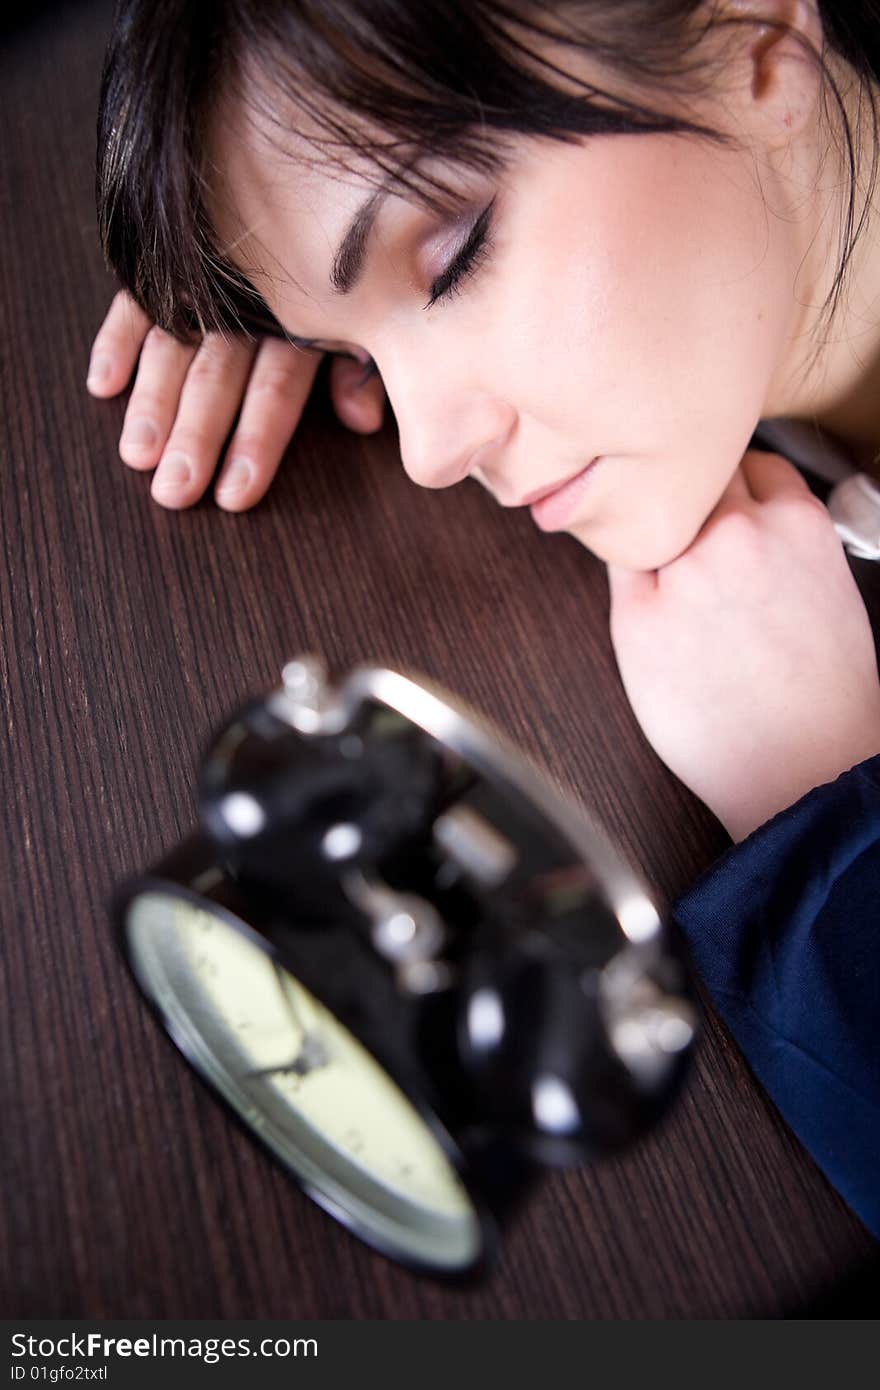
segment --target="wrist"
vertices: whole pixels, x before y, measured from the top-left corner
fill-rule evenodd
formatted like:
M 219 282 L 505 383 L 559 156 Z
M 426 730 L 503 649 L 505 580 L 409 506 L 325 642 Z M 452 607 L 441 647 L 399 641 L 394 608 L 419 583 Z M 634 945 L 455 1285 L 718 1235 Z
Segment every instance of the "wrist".
M 761 825 L 794 804 L 815 787 L 832 782 L 844 772 L 880 752 L 880 716 L 844 739 L 823 739 L 819 730 L 810 747 L 787 752 L 781 751 L 770 766 L 765 757 L 756 759 L 754 765 L 745 761 L 723 791 L 707 802 L 734 842 L 742 841 Z

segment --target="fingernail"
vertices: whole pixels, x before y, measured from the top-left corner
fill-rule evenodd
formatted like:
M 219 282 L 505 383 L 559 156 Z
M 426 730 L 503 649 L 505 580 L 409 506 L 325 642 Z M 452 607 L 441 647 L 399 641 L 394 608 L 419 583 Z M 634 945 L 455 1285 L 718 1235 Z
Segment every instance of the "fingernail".
M 175 493 L 191 480 L 192 472 L 190 462 L 186 455 L 179 453 L 173 453 L 166 456 L 161 460 L 156 472 L 151 490 L 153 497 L 160 493 Z
M 87 386 L 98 386 L 104 384 L 111 375 L 113 363 L 109 356 L 100 354 L 91 360 L 87 377 Z
M 252 476 L 251 466 L 247 460 L 238 458 L 230 461 L 217 485 L 217 496 L 221 498 L 231 497 L 243 491 L 250 483 Z
M 126 423 L 121 442 L 126 445 L 132 445 L 139 448 L 144 448 L 154 446 L 158 438 L 158 432 L 153 422 L 143 416 Z

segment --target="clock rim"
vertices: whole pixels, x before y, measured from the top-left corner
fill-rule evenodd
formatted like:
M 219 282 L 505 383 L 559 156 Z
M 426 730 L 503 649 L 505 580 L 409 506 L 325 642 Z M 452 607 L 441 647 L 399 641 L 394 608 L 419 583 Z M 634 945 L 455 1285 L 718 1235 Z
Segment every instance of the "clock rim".
M 407 1269 L 455 1284 L 482 1280 L 497 1257 L 500 1234 L 497 1220 L 475 1175 L 466 1146 L 458 1142 L 423 1096 L 413 1092 L 360 1033 L 355 1023 L 341 1017 L 309 982 L 306 987 L 380 1067 L 409 1102 L 465 1188 L 476 1223 L 478 1237 L 474 1254 L 465 1264 L 449 1266 L 398 1248 L 394 1242 L 367 1228 L 287 1161 L 247 1120 L 195 1060 L 174 1029 L 172 1021 L 143 980 L 129 936 L 127 916 L 137 896 L 157 892 L 187 900 L 199 909 L 209 908 L 298 980 L 297 968 L 271 938 L 252 925 L 235 908 L 193 888 L 161 867 L 126 879 L 114 896 L 112 910 L 117 943 L 140 997 L 160 1025 L 160 1032 L 222 1110 L 318 1207 L 362 1243 Z M 233 897 L 236 886 L 219 864 L 214 867 Z M 202 837 L 194 836 L 179 848 L 185 850 Z

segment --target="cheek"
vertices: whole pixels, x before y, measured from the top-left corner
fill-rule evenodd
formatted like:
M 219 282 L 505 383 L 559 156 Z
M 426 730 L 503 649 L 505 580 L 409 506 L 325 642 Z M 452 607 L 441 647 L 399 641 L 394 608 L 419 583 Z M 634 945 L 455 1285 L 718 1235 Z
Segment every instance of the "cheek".
M 652 448 L 690 428 L 704 430 L 709 420 L 725 441 L 749 436 L 780 353 L 791 312 L 790 298 L 779 292 L 785 276 L 758 189 L 742 158 L 704 149 L 693 141 L 620 137 L 561 155 L 555 179 L 546 176 L 521 244 L 526 248 L 514 270 L 519 290 L 519 338 L 534 343 L 529 379 L 523 383 L 528 406 L 552 428 L 583 428 L 585 415 L 596 450 Z M 536 245 L 544 247 L 540 258 L 527 252 Z

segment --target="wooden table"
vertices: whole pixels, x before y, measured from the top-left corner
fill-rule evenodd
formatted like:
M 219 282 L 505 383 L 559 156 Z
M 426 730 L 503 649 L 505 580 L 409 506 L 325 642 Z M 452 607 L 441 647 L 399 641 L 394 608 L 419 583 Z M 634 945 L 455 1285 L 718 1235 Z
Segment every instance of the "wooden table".
M 473 483 L 435 494 L 414 488 L 399 467 L 393 428 L 370 440 L 346 434 L 316 400 L 268 499 L 250 515 L 226 516 L 210 502 L 176 515 L 150 502 L 147 477 L 124 469 L 116 454 L 124 402 L 95 403 L 83 389 L 88 347 L 112 292 L 98 249 L 93 204 L 94 116 L 108 5 L 43 6 L 5 34 L 0 73 L 2 147 L 3 433 L 0 588 L 3 713 L 2 881 L 0 1302 L 6 1317 L 586 1319 L 773 1316 L 866 1308 L 877 1291 L 876 1248 L 777 1117 L 712 1013 L 688 1089 L 666 1124 L 625 1158 L 548 1178 L 509 1235 L 495 1275 L 478 1292 L 453 1291 L 403 1272 L 340 1231 L 238 1130 L 163 1040 L 121 965 L 107 915 L 112 887 L 194 825 L 193 768 L 210 731 L 243 699 L 274 685 L 289 654 L 320 649 L 338 671 L 366 659 L 427 673 L 469 701 L 531 755 L 552 781 L 592 808 L 666 905 L 727 843 L 713 819 L 666 773 L 643 741 L 618 684 L 608 634 L 604 568 L 568 537 L 543 538 L 526 516 L 502 512 Z

